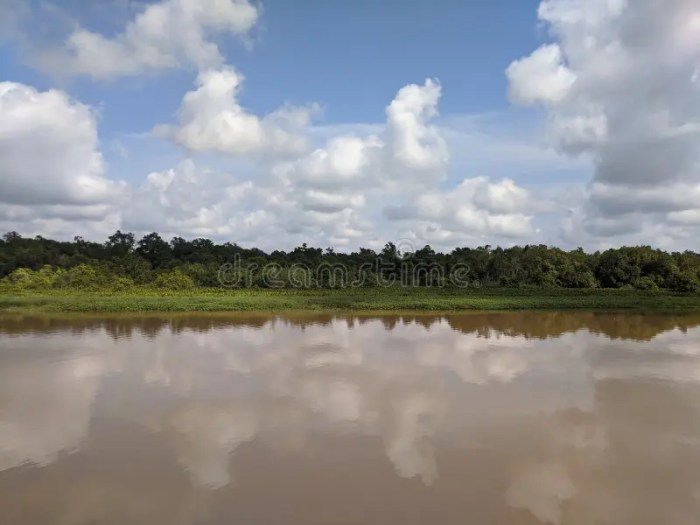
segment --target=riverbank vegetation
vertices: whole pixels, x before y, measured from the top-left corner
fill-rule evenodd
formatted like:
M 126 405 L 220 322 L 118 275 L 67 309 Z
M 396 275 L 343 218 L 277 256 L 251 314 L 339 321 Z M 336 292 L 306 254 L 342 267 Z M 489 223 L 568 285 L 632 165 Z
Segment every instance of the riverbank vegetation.
M 409 287 L 581 289 L 630 289 L 653 292 L 660 290 L 688 293 L 700 292 L 700 254 L 688 251 L 671 253 L 646 247 L 626 247 L 591 253 L 579 249 L 568 251 L 546 246 L 457 248 L 447 253 L 436 252 L 429 245 L 419 249 L 402 249 L 389 242 L 379 252 L 364 248 L 350 253 L 339 253 L 329 248 L 324 250 L 303 245 L 287 252 L 278 250 L 268 253 L 256 248 L 246 249 L 232 243 L 217 244 L 207 239 L 185 240 L 179 236 L 167 241 L 154 232 L 137 241 L 134 234 L 118 231 L 102 243 L 87 241 L 79 237 L 70 242 L 61 242 L 40 237 L 25 238 L 14 232 L 7 233 L 0 242 L 0 285 L 4 294 L 32 291 L 62 290 L 97 291 L 130 291 L 134 294 L 142 294 L 146 288 L 168 291 L 202 288 L 296 288 L 315 289 L 361 287 L 365 288 L 388 287 L 395 291 L 398 285 Z
M 122 291 L 35 290 L 0 294 L 0 311 L 29 313 L 35 312 L 162 312 L 287 311 L 291 310 L 330 311 L 410 311 L 435 312 L 477 310 L 575 310 L 700 312 L 700 294 L 693 294 L 659 291 L 600 289 L 573 290 L 569 289 L 499 288 L 468 289 L 414 287 L 327 289 L 221 289 L 167 290 L 144 286 L 138 286 Z

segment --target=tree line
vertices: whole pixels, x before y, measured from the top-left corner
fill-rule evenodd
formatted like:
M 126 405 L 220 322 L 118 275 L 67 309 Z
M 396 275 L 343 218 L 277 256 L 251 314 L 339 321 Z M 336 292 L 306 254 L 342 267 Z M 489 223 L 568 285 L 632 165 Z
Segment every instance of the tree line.
M 447 253 L 437 252 L 429 246 L 402 254 L 392 242 L 379 251 L 363 248 L 350 253 L 339 253 L 331 248 L 322 249 L 303 245 L 288 251 L 276 250 L 269 253 L 257 248 L 244 248 L 232 242 L 217 243 L 204 237 L 190 240 L 175 236 L 169 242 L 154 232 L 137 239 L 133 233 L 117 231 L 102 244 L 75 237 L 73 241 L 57 241 L 41 237 L 27 238 L 13 232 L 6 233 L 0 242 L 0 278 L 3 285 L 23 289 L 62 288 L 107 288 L 118 289 L 141 285 L 175 289 L 222 286 L 221 267 L 236 260 L 240 279 L 233 280 L 235 286 L 267 287 L 271 284 L 265 269 L 275 268 L 275 282 L 301 282 L 310 287 L 335 287 L 346 284 L 312 272 L 321 265 L 346 268 L 348 279 L 363 272 L 362 286 L 378 286 L 387 279 L 416 286 L 450 286 L 448 277 L 459 266 L 472 282 L 481 286 L 571 288 L 632 288 L 646 290 L 664 289 L 685 292 L 700 292 L 700 254 L 690 251 L 668 253 L 648 246 L 624 247 L 589 253 L 580 248 L 570 251 L 543 245 L 531 245 L 506 248 L 486 246 L 457 248 Z M 431 271 L 416 272 L 416 268 L 427 268 Z M 300 280 L 299 272 L 309 274 Z

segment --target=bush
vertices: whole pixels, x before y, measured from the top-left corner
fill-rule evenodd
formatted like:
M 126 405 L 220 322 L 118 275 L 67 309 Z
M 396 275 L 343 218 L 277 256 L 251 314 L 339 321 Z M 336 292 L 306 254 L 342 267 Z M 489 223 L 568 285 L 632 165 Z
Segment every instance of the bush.
M 637 280 L 634 286 L 637 290 L 657 291 L 659 288 L 657 284 L 654 279 L 648 276 L 644 276 Z
M 180 271 L 191 278 L 196 286 L 211 287 L 215 287 L 220 285 L 218 278 L 218 273 L 219 267 L 216 265 L 206 265 L 199 263 L 191 263 L 180 266 L 176 269 Z
M 54 283 L 57 277 L 57 272 L 49 266 L 43 266 L 40 270 L 36 271 L 28 268 L 18 268 L 3 280 L 13 287 L 19 289 L 37 289 L 50 288 Z
M 26 268 L 18 268 L 11 273 L 3 280 L 13 286 L 20 288 L 27 288 L 33 280 L 34 271 L 30 269 Z
M 153 277 L 153 273 L 151 269 L 151 264 L 146 260 L 134 254 L 129 254 L 112 261 L 112 271 L 117 274 L 131 278 L 136 284 L 146 284 L 152 281 Z
M 130 288 L 134 286 L 134 280 L 129 277 L 123 276 L 113 276 L 108 284 L 111 289 L 116 290 L 124 290 Z
M 672 290 L 679 292 L 692 293 L 700 291 L 700 280 L 698 279 L 698 275 L 690 271 L 686 271 L 684 272 L 679 272 L 674 275 L 671 280 L 671 286 Z
M 558 282 L 561 287 L 568 288 L 575 288 L 579 289 L 586 288 L 593 288 L 597 287 L 597 282 L 592 272 L 586 269 L 568 267 L 560 273 Z
M 157 276 L 154 285 L 160 288 L 175 290 L 180 290 L 189 289 L 194 287 L 194 282 L 191 277 L 179 270 L 175 270 L 161 273 Z
M 86 264 L 80 264 L 63 272 L 59 275 L 55 281 L 56 286 L 82 289 L 99 287 L 102 283 L 97 271 L 95 268 Z

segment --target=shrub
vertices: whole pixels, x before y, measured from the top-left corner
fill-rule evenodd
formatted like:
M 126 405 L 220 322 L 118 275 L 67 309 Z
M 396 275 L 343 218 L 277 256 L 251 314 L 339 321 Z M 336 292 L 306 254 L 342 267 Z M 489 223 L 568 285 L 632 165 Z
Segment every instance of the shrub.
M 18 268 L 6 277 L 4 281 L 8 283 L 13 287 L 20 289 L 36 289 L 49 288 L 54 284 L 57 274 L 51 266 L 43 266 L 40 270 L 36 271 L 28 268 Z
M 114 290 L 124 290 L 130 288 L 134 286 L 134 280 L 129 277 L 123 276 L 113 276 L 109 283 L 109 287 Z
M 190 263 L 178 267 L 177 269 L 191 278 L 196 286 L 213 287 L 219 286 L 218 273 L 219 267 L 216 265 L 206 265 L 199 263 Z
M 154 285 L 160 288 L 175 290 L 189 289 L 194 287 L 194 282 L 191 277 L 179 270 L 170 271 L 161 273 L 157 276 Z
M 63 272 L 56 280 L 56 284 L 59 286 L 71 288 L 95 288 L 101 285 L 98 273 L 95 268 L 86 264 L 80 264 Z
M 657 284 L 654 279 L 648 276 L 644 276 L 637 280 L 634 286 L 636 289 L 640 290 L 657 291 L 659 288 Z
M 698 275 L 690 271 L 685 271 L 683 272 L 679 272 L 674 275 L 671 280 L 671 287 L 674 291 L 690 293 L 697 292 L 700 290 L 700 280 L 698 279 Z
M 34 271 L 30 269 L 26 268 L 18 268 L 8 275 L 4 280 L 4 281 L 8 283 L 14 287 L 21 289 L 31 288 L 34 281 Z
M 598 286 L 594 275 L 590 270 L 581 268 L 567 267 L 559 274 L 559 285 L 566 288 L 575 288 L 579 289 L 584 288 L 594 288 Z

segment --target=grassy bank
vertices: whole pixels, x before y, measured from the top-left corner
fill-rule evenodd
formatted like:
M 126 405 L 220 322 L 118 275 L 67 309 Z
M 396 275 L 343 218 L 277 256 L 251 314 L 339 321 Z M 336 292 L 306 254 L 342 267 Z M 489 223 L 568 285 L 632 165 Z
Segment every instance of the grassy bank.
M 530 310 L 584 309 L 591 310 L 682 311 L 700 311 L 700 294 L 687 295 L 667 292 L 647 292 L 632 290 L 508 289 L 498 288 L 491 289 L 381 288 L 329 290 L 266 290 L 250 289 L 240 290 L 204 289 L 165 292 L 150 288 L 136 288 L 128 291 L 113 292 L 61 291 L 10 293 L 4 292 L 0 297 L 0 311 L 29 312 L 129 312 L 262 311 L 302 310 L 325 311 L 335 310 L 368 311 Z

